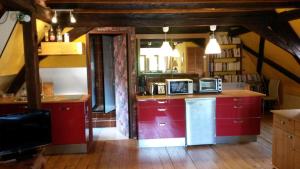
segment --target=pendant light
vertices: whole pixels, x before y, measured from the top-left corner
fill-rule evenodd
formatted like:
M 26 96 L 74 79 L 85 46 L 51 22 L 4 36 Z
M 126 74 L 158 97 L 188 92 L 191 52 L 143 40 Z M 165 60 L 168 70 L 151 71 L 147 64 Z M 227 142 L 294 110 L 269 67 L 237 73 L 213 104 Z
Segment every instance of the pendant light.
M 205 49 L 205 54 L 219 54 L 221 53 L 221 49 L 220 46 L 215 37 L 214 32 L 216 29 L 216 25 L 210 25 L 210 31 L 212 31 L 212 35 L 211 35 L 208 43 Z
M 162 45 L 160 49 L 161 49 L 161 55 L 164 56 L 170 56 L 174 53 L 173 52 L 172 48 L 169 43 L 166 39 L 166 34 L 169 30 L 169 27 L 163 27 L 163 31 L 165 35 L 165 40 Z
M 55 24 L 58 22 L 57 15 L 57 11 L 55 9 L 54 14 L 53 18 L 52 16 L 51 22 Z
M 77 20 L 76 19 L 73 14 L 71 10 L 70 11 L 69 13 L 70 17 L 70 22 L 72 23 L 76 23 Z

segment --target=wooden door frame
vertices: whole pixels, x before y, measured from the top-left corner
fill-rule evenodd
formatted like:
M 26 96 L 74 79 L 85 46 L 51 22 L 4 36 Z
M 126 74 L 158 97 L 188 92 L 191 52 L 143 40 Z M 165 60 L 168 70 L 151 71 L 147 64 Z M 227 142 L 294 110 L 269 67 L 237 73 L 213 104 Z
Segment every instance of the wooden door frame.
M 136 103 L 136 78 L 137 80 L 136 69 L 137 65 L 136 60 L 136 48 L 135 29 L 132 27 L 96 27 L 87 33 L 86 43 L 87 49 L 87 57 L 88 89 L 88 93 L 91 94 L 92 90 L 91 67 L 90 44 L 89 45 L 91 35 L 124 35 L 127 39 L 127 64 L 128 86 L 128 116 L 129 122 L 128 120 L 129 132 L 129 138 L 136 138 L 137 134 L 136 113 L 135 107 Z M 91 107 L 91 102 L 90 104 L 90 109 Z

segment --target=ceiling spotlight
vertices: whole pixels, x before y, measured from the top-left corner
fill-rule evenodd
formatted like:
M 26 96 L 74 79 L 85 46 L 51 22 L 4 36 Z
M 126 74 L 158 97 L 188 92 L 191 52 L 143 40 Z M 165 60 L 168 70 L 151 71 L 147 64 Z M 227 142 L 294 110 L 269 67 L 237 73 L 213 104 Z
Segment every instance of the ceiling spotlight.
M 55 24 L 58 22 L 56 9 L 54 12 L 54 16 L 52 17 L 51 22 Z
M 73 14 L 71 10 L 70 13 L 70 22 L 72 23 L 76 23 L 76 19 Z

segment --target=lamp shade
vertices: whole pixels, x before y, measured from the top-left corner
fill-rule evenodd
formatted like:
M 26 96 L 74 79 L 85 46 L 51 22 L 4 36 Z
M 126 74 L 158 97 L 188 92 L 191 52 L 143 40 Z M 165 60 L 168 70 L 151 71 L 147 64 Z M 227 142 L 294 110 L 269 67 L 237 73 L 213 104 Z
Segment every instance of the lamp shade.
M 173 52 L 172 48 L 169 43 L 170 42 L 164 41 L 160 49 L 161 49 L 161 56 L 172 56 Z
M 175 48 L 173 51 L 172 57 L 179 58 L 180 57 L 180 53 L 179 53 L 178 49 Z
M 219 54 L 221 53 L 221 49 L 220 46 L 215 38 L 213 37 L 212 39 L 211 37 L 205 49 L 205 54 Z

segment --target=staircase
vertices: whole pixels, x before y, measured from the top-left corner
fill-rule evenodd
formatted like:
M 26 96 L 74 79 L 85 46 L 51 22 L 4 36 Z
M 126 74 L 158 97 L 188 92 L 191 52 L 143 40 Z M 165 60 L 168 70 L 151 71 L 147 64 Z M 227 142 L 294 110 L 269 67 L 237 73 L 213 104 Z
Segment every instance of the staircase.
M 116 115 L 115 111 L 109 113 L 97 112 L 93 112 L 92 115 L 93 118 L 92 119 L 93 128 L 97 128 L 112 127 L 116 127 Z

